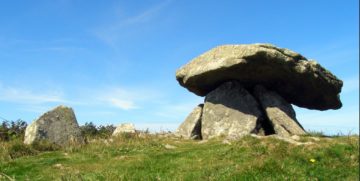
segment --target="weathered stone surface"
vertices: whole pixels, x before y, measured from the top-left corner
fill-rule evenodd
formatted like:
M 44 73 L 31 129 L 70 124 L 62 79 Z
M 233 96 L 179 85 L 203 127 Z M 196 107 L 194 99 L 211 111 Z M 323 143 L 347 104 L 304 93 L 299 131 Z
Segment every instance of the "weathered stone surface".
M 112 136 L 116 136 L 121 134 L 124 133 L 134 133 L 136 132 L 134 124 L 130 123 L 125 123 L 121 124 L 118 126 L 117 127 L 114 131 L 112 135 Z
M 63 106 L 59 106 L 54 109 L 44 114 L 39 118 L 28 126 L 25 131 L 25 137 L 24 144 L 32 144 L 36 142 L 45 141 L 59 145 L 63 146 L 65 145 L 77 143 L 84 143 L 84 139 L 82 135 L 75 116 L 73 109 L 68 107 Z
M 257 124 L 262 118 L 262 113 L 259 106 L 254 97 L 237 82 L 232 80 L 231 82 L 227 82 L 221 85 L 216 89 L 212 91 L 206 96 L 203 110 L 202 119 L 202 126 L 201 131 L 203 139 L 207 139 L 218 136 L 222 135 L 232 139 L 253 133 L 257 133 Z
M 201 122 L 203 106 L 205 105 L 201 104 L 196 107 L 193 110 L 188 116 L 185 120 L 178 128 L 176 131 L 176 135 L 188 139 L 201 139 Z
M 305 132 L 301 125 L 300 125 L 296 119 L 296 115 L 294 110 L 292 106 L 288 103 L 280 96 L 275 92 L 269 91 L 261 85 L 257 85 L 254 89 L 254 94 L 260 103 L 260 104 L 265 112 L 268 119 L 273 127 L 274 130 L 277 135 L 285 137 L 288 137 L 292 135 L 300 135 L 305 134 Z
M 325 110 L 330 109 L 339 109 L 342 105 L 339 96 L 343 83 L 334 75 L 314 61 L 309 61 L 301 55 L 288 49 L 279 48 L 269 44 L 251 44 L 247 45 L 226 45 L 217 47 L 201 55 L 179 69 L 176 73 L 176 77 L 179 83 L 190 91 L 203 97 L 216 88 L 221 84 L 229 80 L 239 80 L 243 86 L 252 87 L 258 84 L 261 84 L 270 89 L 277 92 L 288 102 L 298 106 L 313 109 Z

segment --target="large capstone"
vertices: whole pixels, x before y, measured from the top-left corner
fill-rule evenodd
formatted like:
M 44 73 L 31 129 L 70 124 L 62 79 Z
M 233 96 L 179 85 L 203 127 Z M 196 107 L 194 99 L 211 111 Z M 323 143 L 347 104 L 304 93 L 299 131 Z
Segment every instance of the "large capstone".
M 235 81 L 231 81 L 223 84 L 211 92 L 206 96 L 203 110 L 202 119 L 201 131 L 203 139 L 208 139 L 213 137 L 222 136 L 233 138 L 238 138 L 253 133 L 257 133 L 258 129 L 257 125 L 260 123 L 263 117 L 260 107 L 253 96 L 239 83 Z
M 80 144 L 84 143 L 84 139 L 81 132 L 76 119 L 73 109 L 68 107 L 63 106 L 59 106 L 54 109 L 44 114 L 28 126 L 25 131 L 25 137 L 24 144 L 32 144 L 38 142 L 44 141 L 62 146 L 73 144 Z
M 200 139 L 202 138 L 201 133 L 201 123 L 203 106 L 205 105 L 201 104 L 196 107 L 193 110 L 187 117 L 184 122 L 180 125 L 176 131 L 176 135 L 182 137 L 186 139 Z
M 301 125 L 300 125 L 296 119 L 296 115 L 294 110 L 291 104 L 287 103 L 284 99 L 275 92 L 269 91 L 261 85 L 257 85 L 254 90 L 254 94 L 260 103 L 265 113 L 266 113 L 267 119 L 271 124 L 274 130 L 275 134 L 284 137 L 288 137 L 292 135 L 300 135 L 305 134 L 305 132 Z
M 264 85 L 267 88 L 278 93 L 282 97 L 289 103 L 305 108 L 322 110 L 333 109 L 339 109 L 342 105 L 339 96 L 343 83 L 335 76 L 316 62 L 307 60 L 304 56 L 290 50 L 276 47 L 269 44 L 250 44 L 248 45 L 226 45 L 217 47 L 201 55 L 179 69 L 176 73 L 176 78 L 181 85 L 185 87 L 190 91 L 201 96 L 205 96 L 223 83 L 230 80 L 236 80 L 246 87 L 251 88 L 258 84 Z

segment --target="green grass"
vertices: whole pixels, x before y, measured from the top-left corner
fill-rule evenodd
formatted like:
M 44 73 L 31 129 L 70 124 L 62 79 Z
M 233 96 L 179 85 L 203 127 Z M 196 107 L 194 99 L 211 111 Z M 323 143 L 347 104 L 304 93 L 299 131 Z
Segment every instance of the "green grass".
M 320 141 L 310 145 L 295 146 L 274 138 L 258 139 L 249 136 L 237 141 L 231 142 L 231 145 L 223 144 L 221 139 L 213 140 L 203 143 L 198 141 L 184 140 L 173 138 L 161 138 L 157 136 L 149 136 L 142 138 L 135 135 L 115 138 L 107 143 L 102 140 L 95 140 L 86 145 L 79 147 L 74 146 L 62 149 L 41 149 L 25 146 L 21 147 L 19 142 L 13 143 L 0 143 L 0 180 L 137 180 L 263 180 L 359 180 L 359 136 L 342 136 L 331 138 L 320 137 Z M 311 136 L 301 137 L 301 141 L 312 141 Z M 8 154 L 15 151 L 21 152 L 12 158 Z M 177 147 L 174 149 L 165 148 L 166 143 Z M 310 159 L 316 159 L 313 164 Z

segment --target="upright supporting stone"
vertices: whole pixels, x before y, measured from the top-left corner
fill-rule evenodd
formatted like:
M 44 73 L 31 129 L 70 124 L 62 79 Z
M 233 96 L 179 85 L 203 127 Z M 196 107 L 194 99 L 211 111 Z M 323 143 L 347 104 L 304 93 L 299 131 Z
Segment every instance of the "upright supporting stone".
M 277 93 L 272 91 L 268 91 L 264 86 L 258 85 L 254 89 L 254 94 L 259 101 L 269 120 L 273 127 L 275 132 L 277 135 L 287 137 L 291 135 L 300 135 L 305 134 L 305 132 L 301 125 L 297 122 L 295 112 L 291 105 Z
M 204 104 L 201 104 L 196 107 L 193 110 L 188 116 L 185 120 L 178 128 L 176 132 L 176 135 L 180 136 L 186 139 L 202 139 L 201 132 L 201 121 L 203 108 Z
M 202 118 L 202 126 L 201 130 L 203 139 L 207 139 L 218 136 L 225 136 L 229 138 L 236 138 L 253 133 L 257 133 L 257 124 L 263 116 L 260 107 L 253 96 L 236 81 L 231 81 L 222 84 L 206 96 L 205 101 Z

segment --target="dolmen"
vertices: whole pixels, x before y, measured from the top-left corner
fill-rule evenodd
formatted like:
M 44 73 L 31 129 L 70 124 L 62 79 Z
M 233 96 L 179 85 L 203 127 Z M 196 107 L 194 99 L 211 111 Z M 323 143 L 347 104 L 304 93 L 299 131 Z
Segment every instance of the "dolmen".
M 77 122 L 76 117 L 72 108 L 64 106 L 59 106 L 45 113 L 39 118 L 33 122 L 26 128 L 25 133 L 24 144 L 32 144 L 41 142 L 45 142 L 55 144 L 60 146 L 64 146 L 76 144 L 84 144 L 84 138 L 82 134 L 79 126 Z
M 309 60 L 300 54 L 285 48 L 279 48 L 270 44 L 244 44 L 242 45 L 225 45 L 214 48 L 195 58 L 176 71 L 176 78 L 180 85 L 197 95 L 206 97 L 204 103 L 197 106 L 177 129 L 176 134 L 182 137 L 190 139 L 207 139 L 220 136 L 235 139 L 249 134 L 266 135 L 274 134 L 284 137 L 307 134 L 304 129 L 297 120 L 292 104 L 305 108 L 319 110 L 338 109 L 342 107 L 339 95 L 343 84 L 338 78 L 315 61 Z

